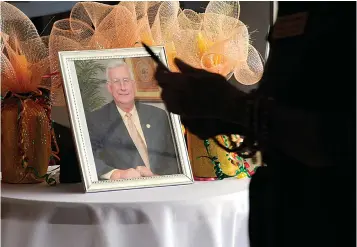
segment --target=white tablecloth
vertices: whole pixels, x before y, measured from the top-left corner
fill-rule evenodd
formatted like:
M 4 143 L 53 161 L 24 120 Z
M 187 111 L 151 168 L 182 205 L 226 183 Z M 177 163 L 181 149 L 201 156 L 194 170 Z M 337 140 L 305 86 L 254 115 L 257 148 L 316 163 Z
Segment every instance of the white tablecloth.
M 228 179 L 228 180 L 208 182 L 197 182 L 192 185 L 155 188 L 136 190 L 93 193 L 83 194 L 82 184 L 60 184 L 54 187 L 49 187 L 45 184 L 27 185 L 17 185 L 1 184 L 2 195 L 1 210 L 1 247 L 8 247 L 175 247 L 249 247 L 248 234 L 248 189 L 249 179 Z

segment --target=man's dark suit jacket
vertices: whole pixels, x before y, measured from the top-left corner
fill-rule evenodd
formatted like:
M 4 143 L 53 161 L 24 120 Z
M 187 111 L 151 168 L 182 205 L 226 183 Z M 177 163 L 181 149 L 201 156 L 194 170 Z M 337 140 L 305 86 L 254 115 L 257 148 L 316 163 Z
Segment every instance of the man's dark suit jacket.
M 134 168 L 138 166 L 145 166 L 143 161 L 138 151 L 129 134 L 115 103 L 114 101 L 97 110 L 86 114 L 87 123 L 93 152 L 95 160 L 98 177 L 114 169 L 125 169 Z M 139 103 L 136 103 L 136 107 L 147 146 L 148 150 L 151 170 L 154 174 L 161 175 L 179 174 L 178 163 L 173 142 L 168 115 L 165 111 L 156 107 Z

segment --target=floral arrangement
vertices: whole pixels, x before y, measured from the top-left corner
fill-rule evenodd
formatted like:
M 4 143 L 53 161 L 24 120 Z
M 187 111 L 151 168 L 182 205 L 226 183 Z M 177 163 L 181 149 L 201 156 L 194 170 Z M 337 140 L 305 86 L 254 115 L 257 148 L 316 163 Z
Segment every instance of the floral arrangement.
M 45 180 L 50 184 L 54 182 L 53 179 L 48 178 L 47 171 L 48 166 L 53 157 L 57 157 L 56 152 L 52 152 L 52 144 L 56 146 L 54 138 L 50 115 L 51 111 L 50 90 L 51 87 L 49 79 L 43 78 L 49 73 L 48 46 L 48 39 L 45 37 L 41 38 L 29 18 L 15 7 L 5 2 L 1 2 L 0 5 L 2 12 L 0 37 L 1 51 L 1 126 L 1 147 L 2 181 L 9 183 L 37 183 Z

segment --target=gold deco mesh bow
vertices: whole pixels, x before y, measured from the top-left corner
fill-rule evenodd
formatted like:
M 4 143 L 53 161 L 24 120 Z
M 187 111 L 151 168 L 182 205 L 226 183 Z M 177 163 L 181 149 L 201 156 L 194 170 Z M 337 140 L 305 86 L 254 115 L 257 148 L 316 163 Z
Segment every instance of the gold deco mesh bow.
M 42 80 L 42 76 L 48 72 L 48 49 L 47 44 L 48 38 L 39 36 L 35 27 L 28 17 L 12 5 L 5 2 L 1 2 L 1 26 L 0 35 L 1 57 L 1 90 L 2 96 L 9 91 L 16 93 L 23 93 L 34 92 L 40 87 L 50 89 L 50 80 Z
M 140 41 L 150 45 L 164 45 L 167 53 L 170 70 L 177 71 L 173 63 L 173 58 L 178 57 L 192 66 L 227 76 L 234 74 L 235 78 L 242 84 L 253 84 L 259 81 L 263 72 L 263 65 L 261 57 L 254 47 L 250 43 L 248 29 L 239 19 L 240 8 L 238 2 L 210 1 L 204 13 L 197 13 L 190 9 L 181 10 L 178 1 L 158 2 L 130 2 L 124 1 L 114 6 L 92 2 L 85 2 L 77 3 L 71 11 L 70 18 L 58 21 L 54 24 L 49 41 L 51 73 L 59 72 L 58 51 L 104 49 L 140 46 Z M 52 78 L 52 95 L 53 103 L 57 105 L 64 105 L 61 76 L 57 75 Z

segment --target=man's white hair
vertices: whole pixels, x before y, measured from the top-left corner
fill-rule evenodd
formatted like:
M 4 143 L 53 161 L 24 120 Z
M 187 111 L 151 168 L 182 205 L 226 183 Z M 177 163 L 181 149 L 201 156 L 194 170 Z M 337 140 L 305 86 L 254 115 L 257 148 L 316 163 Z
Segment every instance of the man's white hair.
M 126 66 L 128 68 L 129 74 L 131 78 L 130 79 L 134 80 L 134 76 L 132 71 L 129 66 L 124 60 L 120 59 L 121 60 L 114 60 L 110 62 L 107 66 L 106 70 L 106 74 L 107 80 L 111 79 L 109 77 L 109 70 L 115 68 Z

